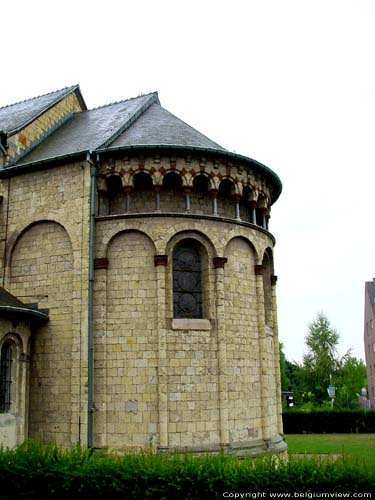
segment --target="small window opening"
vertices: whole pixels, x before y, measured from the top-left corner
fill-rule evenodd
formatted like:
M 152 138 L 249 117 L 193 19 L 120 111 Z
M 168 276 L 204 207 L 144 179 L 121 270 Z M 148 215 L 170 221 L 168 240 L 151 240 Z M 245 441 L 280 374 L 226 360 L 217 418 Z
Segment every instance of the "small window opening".
M 134 189 L 137 190 L 152 190 L 153 186 L 152 179 L 150 175 L 143 172 L 139 173 L 134 176 Z
M 197 193 L 204 194 L 208 192 L 209 182 L 207 177 L 203 175 L 198 175 L 194 178 L 193 183 L 193 191 Z
M 0 372 L 0 413 L 6 413 L 10 411 L 11 405 L 12 374 L 13 352 L 11 344 L 7 341 L 2 347 L 1 351 Z
M 201 257 L 198 245 L 194 240 L 187 239 L 179 243 L 175 248 L 173 255 L 173 296 L 174 318 L 202 318 L 202 272 Z

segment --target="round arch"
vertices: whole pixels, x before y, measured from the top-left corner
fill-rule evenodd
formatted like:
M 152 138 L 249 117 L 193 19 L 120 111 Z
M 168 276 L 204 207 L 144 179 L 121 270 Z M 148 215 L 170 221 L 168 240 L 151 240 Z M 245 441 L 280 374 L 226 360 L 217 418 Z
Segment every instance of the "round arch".
M 208 255 L 211 257 L 217 256 L 217 252 L 215 247 L 213 243 L 203 232 L 195 230 L 183 230 L 176 233 L 170 237 L 166 244 L 165 249 L 165 254 L 168 255 L 172 252 L 174 247 L 181 241 L 184 239 L 195 239 L 205 247 Z
M 62 229 L 69 242 L 70 247 L 70 251 L 73 256 L 73 248 L 72 241 L 70 237 L 69 233 L 63 224 L 55 220 L 51 219 L 42 219 L 40 220 L 34 221 L 26 225 L 13 239 L 9 239 L 9 250 L 7 254 L 6 261 L 8 267 L 11 268 L 12 260 L 16 249 L 18 244 L 28 231 L 39 225 L 46 224 L 44 225 L 50 224 L 58 226 Z M 10 269 L 9 272 L 10 275 Z
M 154 251 L 156 251 L 155 243 L 154 242 L 152 238 L 146 233 L 137 229 L 126 229 L 124 230 L 118 230 L 112 234 L 111 234 L 106 243 L 104 243 L 103 248 L 103 252 L 106 257 L 108 257 L 108 252 L 113 241 L 119 236 L 132 233 L 132 234 L 137 233 L 141 235 L 146 237 L 149 240 L 153 247 Z

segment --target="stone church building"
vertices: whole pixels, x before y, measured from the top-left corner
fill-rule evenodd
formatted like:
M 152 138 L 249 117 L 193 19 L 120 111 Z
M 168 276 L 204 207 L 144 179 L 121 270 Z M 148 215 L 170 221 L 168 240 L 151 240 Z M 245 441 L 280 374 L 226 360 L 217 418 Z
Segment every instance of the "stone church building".
M 88 110 L 78 86 L 74 86 L 0 108 L 0 242 L 1 270 L 0 299 L 0 444 L 13 447 L 28 437 L 69 447 L 77 442 L 91 447 L 123 450 L 149 447 L 159 452 L 180 449 L 198 452 L 221 450 L 238 455 L 283 452 L 286 448 L 282 432 L 279 356 L 273 251 L 275 240 L 269 229 L 270 209 L 281 193 L 281 182 L 274 172 L 255 160 L 229 152 L 161 107 L 157 92 Z

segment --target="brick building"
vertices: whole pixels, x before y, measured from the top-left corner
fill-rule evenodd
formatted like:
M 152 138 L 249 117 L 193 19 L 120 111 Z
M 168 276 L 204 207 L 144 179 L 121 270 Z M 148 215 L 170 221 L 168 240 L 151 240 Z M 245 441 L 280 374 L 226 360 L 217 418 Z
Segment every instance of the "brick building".
M 368 397 L 370 401 L 372 409 L 375 409 L 375 277 L 372 282 L 365 282 L 365 310 L 364 333 L 364 341 L 368 386 Z
M 0 440 L 3 445 L 19 444 L 26 436 L 67 446 L 78 442 L 91 446 L 121 449 L 150 447 L 157 450 L 189 449 L 195 452 L 224 450 L 229 453 L 257 455 L 271 451 L 283 452 L 286 447 L 282 434 L 278 338 L 273 250 L 275 240 L 269 230 L 270 209 L 282 190 L 277 174 L 255 160 L 227 151 L 161 107 L 156 92 L 88 111 L 78 85 L 58 91 L 0 108 L 1 279 L 0 304 Z

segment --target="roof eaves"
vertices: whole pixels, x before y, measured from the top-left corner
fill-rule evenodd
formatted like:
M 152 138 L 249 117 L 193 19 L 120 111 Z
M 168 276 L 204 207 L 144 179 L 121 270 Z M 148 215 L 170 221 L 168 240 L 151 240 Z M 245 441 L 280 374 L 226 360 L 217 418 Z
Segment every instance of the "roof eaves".
M 106 148 L 134 123 L 138 120 L 138 119 L 151 105 L 155 103 L 160 104 L 157 91 L 149 94 L 147 101 L 120 127 L 103 143 L 97 146 L 97 151 L 101 149 Z
M 251 158 L 225 150 L 221 150 L 213 148 L 195 146 L 162 144 L 153 145 L 147 144 L 143 145 L 138 145 L 123 146 L 109 147 L 100 147 L 94 151 L 99 154 L 109 152 L 140 150 L 159 150 L 157 149 L 166 150 L 174 150 L 200 152 L 210 154 L 217 156 L 222 156 L 236 160 L 244 161 L 246 163 L 250 163 L 255 169 L 260 171 L 264 174 L 271 178 L 276 187 L 274 199 L 273 199 L 272 203 L 276 202 L 280 195 L 282 190 L 282 184 L 280 179 L 275 172 L 265 165 Z
M 86 157 L 91 151 L 86 150 L 82 150 L 77 152 L 65 154 L 60 156 L 52 157 L 43 159 L 28 163 L 20 164 L 15 164 L 4 168 L 0 168 L 0 178 L 5 178 L 12 177 L 15 175 L 25 173 L 35 169 L 38 170 L 49 167 L 54 163 L 60 163 L 67 159 L 78 159 L 82 157 Z
M 48 321 L 50 316 L 44 312 L 39 310 L 35 310 L 25 306 L 26 307 L 5 306 L 0 305 L 0 316 L 6 313 L 13 315 L 20 315 L 28 317 L 31 319 L 35 319 L 39 320 Z
M 83 98 L 82 93 L 81 95 L 79 84 L 69 87 L 67 87 L 65 92 L 46 106 L 40 111 L 31 118 L 27 120 L 15 129 L 7 131 L 8 135 L 10 136 L 15 134 L 33 122 L 43 114 L 54 106 L 68 95 L 71 93 L 75 92 L 80 103 L 84 108 L 84 110 L 87 110 L 87 107 Z

